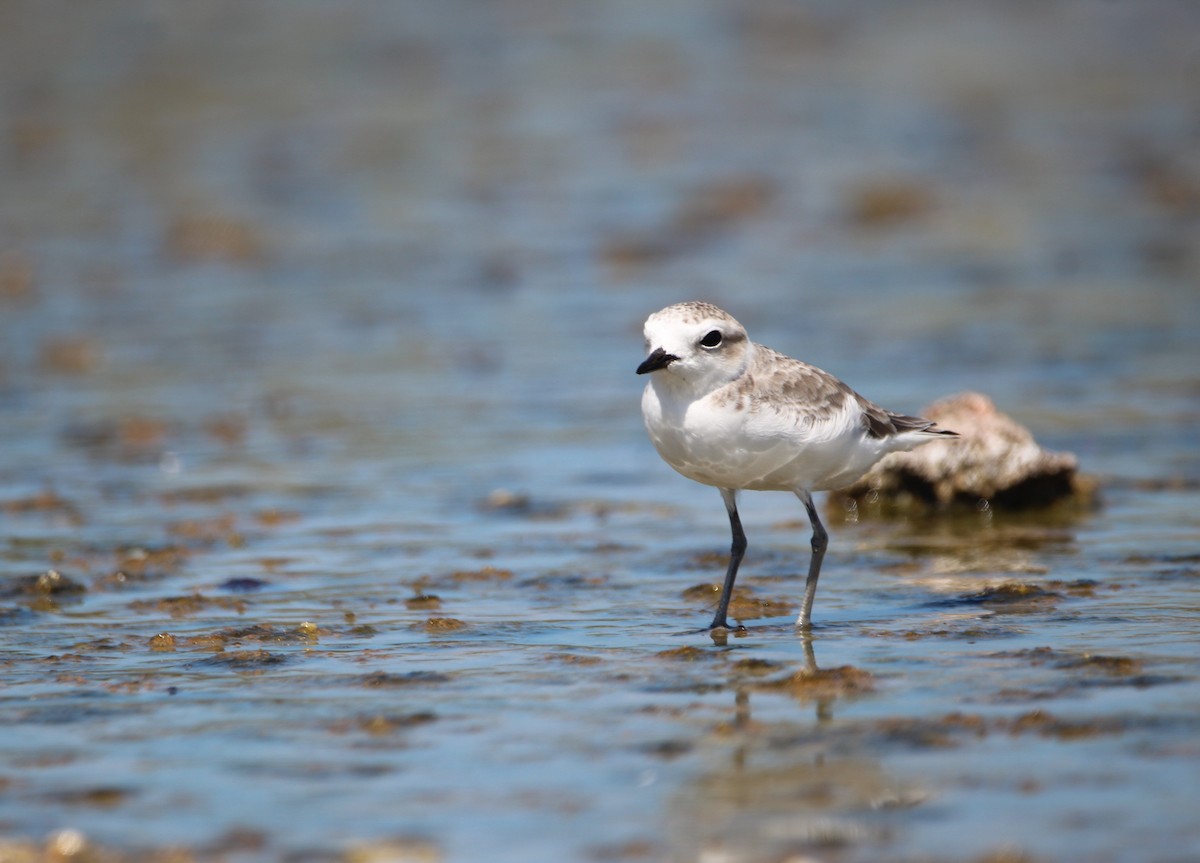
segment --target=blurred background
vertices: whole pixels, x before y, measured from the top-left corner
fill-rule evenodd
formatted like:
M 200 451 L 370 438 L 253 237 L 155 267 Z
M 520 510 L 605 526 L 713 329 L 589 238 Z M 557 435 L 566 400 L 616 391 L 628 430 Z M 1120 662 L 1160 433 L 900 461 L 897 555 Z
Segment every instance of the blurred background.
M 64 427 L 116 426 L 117 446 L 187 452 L 192 467 L 235 440 L 269 459 L 298 423 L 334 447 L 344 435 L 368 435 L 385 453 L 451 460 L 524 442 L 637 435 L 636 381 L 626 375 L 645 315 L 678 298 L 711 298 L 741 317 L 756 338 L 832 370 L 876 400 L 910 409 L 967 386 L 990 393 L 1002 407 L 1103 448 L 1113 413 L 1144 412 L 1140 444 L 1178 442 L 1196 417 L 1164 414 L 1162 391 L 1195 393 L 1200 145 L 1194 12 L 1188 4 L 1000 3 L 654 3 L 308 3 L 3 3 L 3 194 L 0 206 L 1 395 L 11 436 L 42 438 L 26 480 L 40 483 Z M 1142 451 L 1126 469 L 1151 470 Z M 1079 419 L 1081 402 L 1103 414 Z M 322 428 L 338 416 L 352 428 Z
M 129 646 L 92 680 L 165 673 L 145 641 L 161 629 L 212 629 L 234 612 L 219 604 L 185 623 L 131 604 L 105 577 L 133 570 L 129 550 L 177 552 L 185 561 L 136 588 L 152 599 L 252 578 L 276 584 L 261 608 L 293 623 L 370 602 L 419 576 L 493 563 L 537 576 L 581 571 L 632 590 L 638 572 L 659 568 L 666 597 L 700 577 L 687 555 L 726 544 L 719 498 L 671 475 L 645 439 L 638 410 L 642 320 L 664 304 L 698 297 L 728 308 L 758 340 L 834 372 L 872 400 L 909 413 L 948 393 L 977 389 L 1117 492 L 1119 518 L 1090 527 L 1109 543 L 1098 557 L 1072 544 L 1081 572 L 1141 554 L 1184 555 L 1198 535 L 1193 506 L 1200 473 L 1200 5 L 1178 2 L 905 2 L 759 0 L 342 2 L 216 0 L 186 4 L 9 0 L 0 4 L 0 515 L 12 684 L 9 720 L 28 730 L 43 720 L 18 712 L 27 697 L 57 698 L 72 717 L 80 692 L 48 685 L 44 667 L 27 664 L 87 637 Z M 134 828 L 125 798 L 90 817 L 30 791 L 73 787 L 66 773 L 0 786 L 0 827 L 20 837 L 87 820 L 109 842 Z M 26 609 L 15 580 L 57 566 L 85 591 L 81 607 Z M 210 789 L 207 827 L 144 837 L 200 836 L 248 810 L 222 806 L 224 773 L 197 761 L 196 787 Z M 611 515 L 631 506 L 670 507 L 672 556 L 659 558 L 654 517 Z M 801 518 L 772 496 L 746 519 Z M 287 812 L 261 815 L 268 848 Z M 211 711 L 231 695 L 213 682 Z

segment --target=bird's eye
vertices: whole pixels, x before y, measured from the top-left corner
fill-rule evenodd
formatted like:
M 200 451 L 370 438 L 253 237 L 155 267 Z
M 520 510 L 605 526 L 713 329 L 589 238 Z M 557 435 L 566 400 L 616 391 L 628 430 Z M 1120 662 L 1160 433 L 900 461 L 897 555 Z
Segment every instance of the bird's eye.
M 717 330 L 712 330 L 705 335 L 700 341 L 700 345 L 706 348 L 714 348 L 720 345 L 722 341 L 722 334 Z

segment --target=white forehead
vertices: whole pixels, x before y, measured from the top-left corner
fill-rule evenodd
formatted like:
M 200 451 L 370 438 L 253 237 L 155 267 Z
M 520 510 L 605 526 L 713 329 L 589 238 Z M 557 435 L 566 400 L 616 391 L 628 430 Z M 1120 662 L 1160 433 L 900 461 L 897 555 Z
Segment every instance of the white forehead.
M 650 315 L 645 324 L 645 334 L 648 339 L 656 334 L 687 332 L 705 327 L 741 328 L 739 323 L 728 313 L 710 303 L 694 301 L 672 305 Z

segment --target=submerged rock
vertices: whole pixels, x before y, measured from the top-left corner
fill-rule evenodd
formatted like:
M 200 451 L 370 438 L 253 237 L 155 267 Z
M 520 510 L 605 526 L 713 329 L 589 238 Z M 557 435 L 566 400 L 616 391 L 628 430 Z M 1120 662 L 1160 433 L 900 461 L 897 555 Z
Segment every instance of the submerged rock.
M 54 569 L 50 569 L 38 574 L 16 577 L 0 583 L 0 597 L 10 598 L 18 596 L 49 597 L 62 598 L 66 596 L 77 596 L 86 592 L 86 586 Z
M 988 397 L 971 391 L 939 400 L 921 414 L 960 435 L 957 439 L 935 440 L 910 452 L 895 453 L 883 459 L 856 483 L 831 495 L 831 502 L 839 502 L 848 509 L 877 505 L 892 510 L 936 508 L 964 505 L 977 509 L 1021 510 L 1044 507 L 1065 501 L 1085 505 L 1095 502 L 1096 481 L 1077 472 L 1077 459 L 1073 454 L 1050 452 L 1038 446 L 1030 431 L 999 411 Z

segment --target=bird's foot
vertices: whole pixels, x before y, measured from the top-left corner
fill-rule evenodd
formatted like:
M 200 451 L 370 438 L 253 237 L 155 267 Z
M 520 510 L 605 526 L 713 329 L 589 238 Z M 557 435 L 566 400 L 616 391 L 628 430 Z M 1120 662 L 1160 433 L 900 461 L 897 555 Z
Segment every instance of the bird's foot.
M 724 639 L 731 633 L 739 637 L 745 635 L 749 630 L 742 624 L 732 625 L 725 621 L 715 621 L 707 627 L 686 630 L 677 634 L 681 636 L 685 636 L 707 634 L 711 636 L 715 639 Z
M 699 631 L 706 633 L 715 638 L 723 638 L 730 634 L 739 635 L 743 635 L 747 632 L 747 628 L 741 624 L 732 625 L 723 617 L 713 621 L 707 628 Z

